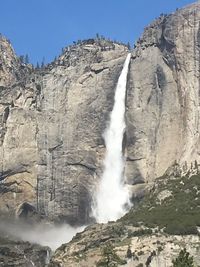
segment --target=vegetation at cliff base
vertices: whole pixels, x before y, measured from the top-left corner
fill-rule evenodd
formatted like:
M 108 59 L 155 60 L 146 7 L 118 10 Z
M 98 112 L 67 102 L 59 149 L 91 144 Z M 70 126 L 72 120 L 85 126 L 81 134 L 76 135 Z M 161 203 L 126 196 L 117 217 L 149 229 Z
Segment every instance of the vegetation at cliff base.
M 133 209 L 120 220 L 125 223 L 130 224 L 137 226 L 142 224 L 148 227 L 155 227 L 157 226 L 165 232 L 169 234 L 185 235 L 186 234 L 198 234 L 197 226 L 200 226 L 200 174 L 189 177 L 168 177 L 166 176 L 158 179 L 155 185 L 144 199 L 138 206 L 136 209 Z M 166 192 L 167 192 L 165 197 L 161 198 L 161 196 Z

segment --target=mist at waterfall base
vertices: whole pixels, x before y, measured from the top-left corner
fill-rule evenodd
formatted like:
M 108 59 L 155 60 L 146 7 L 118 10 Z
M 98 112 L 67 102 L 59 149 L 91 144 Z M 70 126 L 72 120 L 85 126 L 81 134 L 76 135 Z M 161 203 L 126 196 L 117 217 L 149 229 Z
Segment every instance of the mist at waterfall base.
M 115 221 L 124 215 L 127 211 L 130 206 L 129 194 L 128 189 L 125 184 L 124 169 L 125 161 L 122 150 L 122 145 L 125 128 L 125 110 L 126 88 L 127 78 L 131 54 L 128 54 L 118 81 L 115 94 L 113 110 L 111 112 L 109 125 L 107 129 L 104 134 L 104 138 L 106 147 L 106 154 L 104 162 L 104 171 L 95 197 L 94 204 L 92 208 L 93 215 L 98 223 L 105 223 L 109 221 Z
M 76 233 L 80 232 L 84 230 L 85 226 L 79 227 L 73 227 L 67 224 L 60 225 L 58 226 L 50 224 L 44 223 L 43 225 L 42 223 L 37 225 L 35 224 L 33 225 L 26 222 L 18 221 L 20 222 L 2 221 L 0 223 L 0 236 L 2 232 L 5 235 L 6 234 L 11 237 L 24 241 L 27 241 L 31 243 L 38 244 L 42 246 L 48 246 L 54 251 L 60 246 L 65 243 L 68 243 L 76 234 Z

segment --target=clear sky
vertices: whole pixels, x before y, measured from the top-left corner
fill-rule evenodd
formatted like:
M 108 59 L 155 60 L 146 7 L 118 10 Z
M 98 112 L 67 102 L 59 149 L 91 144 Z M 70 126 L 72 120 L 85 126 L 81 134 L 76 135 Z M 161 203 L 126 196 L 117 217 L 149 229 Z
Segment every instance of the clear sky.
M 130 42 L 132 45 L 142 32 L 145 26 L 147 26 L 151 21 L 162 13 L 169 13 L 175 11 L 175 9 L 196 1 L 186 0 L 0 0 L 0 7 L 1 11 L 0 18 L 0 32 L 10 39 L 18 55 L 28 54 L 31 62 L 35 64 L 37 61 L 41 62 L 44 56 L 46 63 L 51 61 L 61 52 L 61 48 L 66 46 L 79 39 L 84 39 L 93 37 L 98 33 L 114 40 L 118 40 L 126 43 Z

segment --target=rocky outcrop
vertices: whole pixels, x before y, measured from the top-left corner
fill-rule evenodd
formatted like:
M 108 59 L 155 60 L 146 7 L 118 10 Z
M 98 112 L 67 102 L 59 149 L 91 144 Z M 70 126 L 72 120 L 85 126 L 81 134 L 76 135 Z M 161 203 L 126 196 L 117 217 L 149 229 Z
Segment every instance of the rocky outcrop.
M 30 73 L 32 66 L 30 65 L 28 66 L 24 64 L 21 59 L 17 57 L 10 43 L 11 42 L 1 35 L 0 36 L 0 88 L 2 91 L 5 87 L 10 86 L 18 82 L 22 82 L 22 77 L 24 81 L 25 79 L 26 74 Z
M 172 236 L 164 235 L 160 233 L 148 234 L 143 230 L 139 229 L 139 230 L 131 226 L 125 228 L 121 225 L 114 224 L 106 225 L 100 225 L 89 228 L 82 233 L 77 235 L 70 243 L 62 246 L 56 251 L 51 260 L 49 267 L 89 267 L 98 266 L 98 263 L 103 257 L 102 249 L 107 246 L 111 246 L 113 244 L 115 252 L 126 264 L 116 266 L 133 267 L 145 266 L 154 267 L 173 267 L 172 260 L 176 258 L 181 250 L 185 248 L 194 258 L 195 264 L 199 264 L 200 260 L 199 253 L 198 254 L 200 237 L 195 235 L 181 236 Z
M 33 267 L 31 266 L 39 267 L 43 267 L 47 266 L 49 262 L 50 250 L 48 247 L 42 247 L 38 245 L 34 245 L 27 242 L 25 242 L 18 240 L 14 240 L 4 236 L 3 237 L 1 232 L 0 243 L 0 266 L 5 267 L 5 266 L 26 267 Z

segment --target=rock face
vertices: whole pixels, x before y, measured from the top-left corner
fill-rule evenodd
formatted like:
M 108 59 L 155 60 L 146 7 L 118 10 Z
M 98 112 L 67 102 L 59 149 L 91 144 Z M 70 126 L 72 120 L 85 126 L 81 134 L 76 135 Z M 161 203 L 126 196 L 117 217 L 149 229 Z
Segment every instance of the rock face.
M 27 203 L 35 207 L 37 211 L 53 220 L 65 220 L 72 224 L 85 224 L 89 219 L 92 194 L 102 172 L 102 160 L 104 156 L 105 147 L 102 135 L 109 119 L 109 114 L 112 109 L 115 87 L 128 51 L 126 47 L 109 41 L 101 40 L 87 40 L 67 48 L 57 60 L 43 69 L 35 69 L 20 62 L 6 38 L 1 37 L 0 42 L 0 179 L 0 211 L 14 213 L 20 209 L 23 203 Z M 176 162 L 187 169 L 191 162 L 195 161 L 199 162 L 199 95 L 200 85 L 199 81 L 200 63 L 200 30 L 199 26 L 200 12 L 200 3 L 196 3 L 167 16 L 162 16 L 147 27 L 132 53 L 127 91 L 126 112 L 127 127 L 124 142 L 124 149 L 126 157 L 126 174 L 128 184 L 133 185 L 132 189 L 134 198 L 141 198 L 144 194 L 146 183 L 152 182 L 155 178 L 164 174 L 166 170 Z
M 3 211 L 13 213 L 21 209 L 21 204 L 28 203 L 34 206 L 40 214 L 44 215 L 53 220 L 64 220 L 72 224 L 85 224 L 88 220 L 94 187 L 100 177 L 102 158 L 104 151 L 104 142 L 102 136 L 109 118 L 109 113 L 112 109 L 115 87 L 127 53 L 127 47 L 110 42 L 91 39 L 69 48 L 63 53 L 56 62 L 42 70 L 34 70 L 28 75 L 24 75 L 22 82 L 16 82 L 15 78 L 11 84 L 5 83 L 0 92 L 0 125 L 1 129 L 0 148 L 1 161 L 0 168 L 0 189 L 1 197 L 0 206 Z M 12 62 L 18 61 L 12 51 L 9 42 L 7 50 Z M 5 71 L 5 81 L 11 79 Z M 4 47 L 6 42 L 3 38 Z M 15 65 L 10 67 L 15 69 Z
M 25 75 L 28 71 L 30 69 L 26 67 L 16 55 L 10 43 L 7 39 L 2 36 L 0 36 L 0 87 L 2 91 L 3 87 L 12 85 L 17 82 L 19 82 L 23 77 L 23 80 Z
M 200 127 L 199 120 L 199 91 L 200 85 L 199 81 L 200 51 L 200 29 L 199 25 L 200 11 L 200 3 L 196 3 L 179 10 L 175 13 L 167 16 L 162 16 L 145 29 L 144 33 L 137 43 L 132 55 L 132 62 L 130 68 L 128 92 L 127 93 L 127 140 L 126 145 L 127 163 L 126 170 L 128 179 L 131 184 L 139 184 L 147 181 L 151 181 L 157 177 L 162 176 L 165 171 L 173 164 L 177 162 L 181 165 L 189 165 L 196 160 L 199 162 L 199 131 Z

